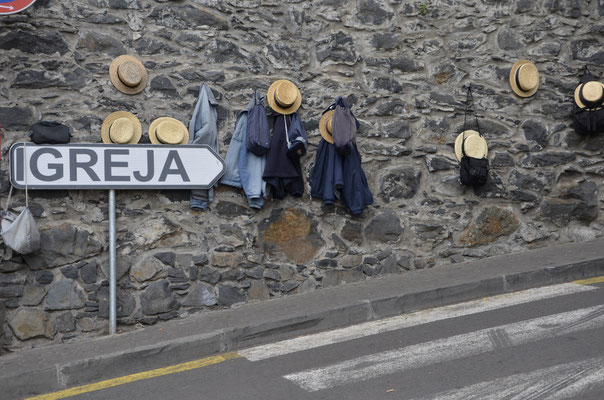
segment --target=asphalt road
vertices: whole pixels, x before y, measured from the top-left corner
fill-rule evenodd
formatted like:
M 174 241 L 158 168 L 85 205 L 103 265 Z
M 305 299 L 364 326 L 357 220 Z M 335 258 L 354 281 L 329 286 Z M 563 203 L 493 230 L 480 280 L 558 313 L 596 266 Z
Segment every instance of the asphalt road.
M 226 360 L 210 358 L 189 370 L 175 373 L 162 370 L 165 375 L 131 382 L 70 397 L 77 400 L 108 399 L 149 400 L 164 399 L 196 400 L 203 399 L 272 400 L 295 399 L 436 399 L 440 400 L 499 399 L 604 399 L 604 284 L 589 285 L 567 284 L 501 296 L 430 310 L 303 337 L 227 354 Z

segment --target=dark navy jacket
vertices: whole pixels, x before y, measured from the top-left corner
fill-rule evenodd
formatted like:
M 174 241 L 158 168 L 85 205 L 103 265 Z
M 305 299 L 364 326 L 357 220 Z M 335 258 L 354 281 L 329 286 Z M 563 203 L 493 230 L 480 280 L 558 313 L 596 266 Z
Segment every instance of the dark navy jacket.
M 285 129 L 285 116 L 277 113 L 273 125 L 273 133 L 271 139 L 270 147 L 267 154 L 267 160 L 262 178 L 272 187 L 272 193 L 275 198 L 281 199 L 290 194 L 296 196 L 302 196 L 304 192 L 304 183 L 299 158 L 291 158 L 287 156 L 287 152 L 288 148 Z M 287 116 L 288 129 L 291 122 L 291 116 Z
M 335 145 L 321 139 L 317 151 L 316 159 L 311 181 L 311 197 L 323 199 L 324 204 L 333 204 L 336 198 L 341 199 L 353 215 L 361 214 L 366 205 L 374 204 L 372 194 L 368 186 L 365 174 L 361 166 L 361 157 L 355 142 L 352 143 L 351 153 L 347 156 L 343 157 L 336 152 Z

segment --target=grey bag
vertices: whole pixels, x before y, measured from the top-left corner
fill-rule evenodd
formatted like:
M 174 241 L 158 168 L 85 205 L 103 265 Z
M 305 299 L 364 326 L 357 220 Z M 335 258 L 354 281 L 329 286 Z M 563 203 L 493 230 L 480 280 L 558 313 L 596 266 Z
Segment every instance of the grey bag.
M 26 207 L 18 216 L 8 211 L 13 188 L 11 185 L 5 209 L 0 214 L 0 233 L 6 246 L 21 254 L 28 254 L 37 251 L 40 246 L 40 235 L 36 224 L 28 205 L 27 174 L 26 168 L 24 171 L 25 180 L 26 202 Z M 24 161 L 26 159 L 25 155 L 26 145 L 24 145 Z M 27 164 L 24 162 L 24 166 Z
M 346 156 L 350 154 L 352 149 L 352 144 L 355 140 L 357 131 L 356 121 L 349 109 L 340 105 L 336 105 L 332 123 L 333 125 L 333 138 L 336 152 L 342 156 Z

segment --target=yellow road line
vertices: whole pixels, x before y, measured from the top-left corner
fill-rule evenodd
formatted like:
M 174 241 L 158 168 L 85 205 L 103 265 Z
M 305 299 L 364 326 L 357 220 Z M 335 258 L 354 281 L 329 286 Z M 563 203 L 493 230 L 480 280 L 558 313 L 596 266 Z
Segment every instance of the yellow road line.
M 217 356 L 209 357 L 193 361 L 156 369 L 133 374 L 68 389 L 52 393 L 31 397 L 24 400 L 57 400 L 85 393 L 109 388 L 137 381 L 166 375 L 190 370 L 217 364 L 227 360 L 239 358 L 239 354 L 235 352 L 231 352 Z
M 597 283 L 601 283 L 604 282 L 604 276 L 600 277 L 574 281 L 573 283 L 578 284 L 585 285 L 589 285 Z

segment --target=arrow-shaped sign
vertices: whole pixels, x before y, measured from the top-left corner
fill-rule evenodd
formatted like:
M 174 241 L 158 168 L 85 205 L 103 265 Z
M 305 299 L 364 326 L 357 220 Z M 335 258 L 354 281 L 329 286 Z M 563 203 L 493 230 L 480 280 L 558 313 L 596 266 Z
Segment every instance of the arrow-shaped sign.
M 28 143 L 15 143 L 10 150 L 11 172 L 11 181 L 16 188 L 24 188 L 26 181 L 29 189 L 207 189 L 213 186 L 226 171 L 226 164 L 218 154 L 207 145 L 179 145 L 175 146 L 138 144 L 134 145 L 93 144 L 39 145 Z
M 14 10 L 14 7 L 12 6 L 4 6 L 0 5 L 0 8 L 5 8 L 10 10 Z

